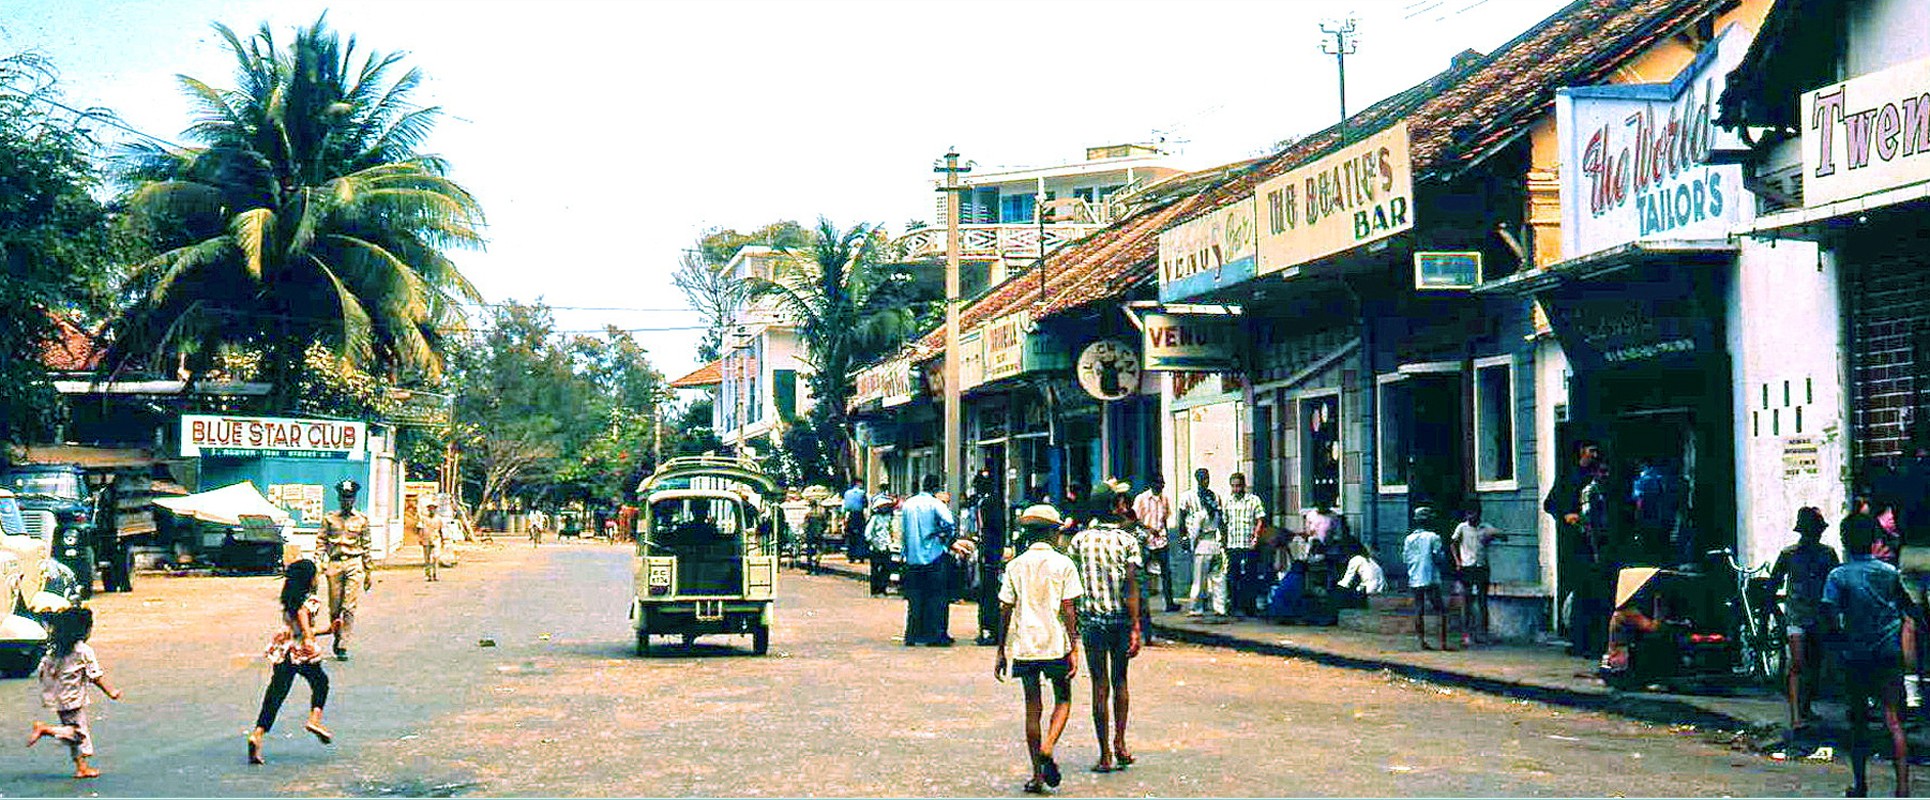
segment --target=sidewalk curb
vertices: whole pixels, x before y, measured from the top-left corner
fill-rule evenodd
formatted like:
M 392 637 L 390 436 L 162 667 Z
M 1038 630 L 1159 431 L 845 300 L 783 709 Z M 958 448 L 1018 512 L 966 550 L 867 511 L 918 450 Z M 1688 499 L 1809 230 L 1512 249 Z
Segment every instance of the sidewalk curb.
M 1761 723 L 1750 718 L 1707 708 L 1698 704 L 1655 694 L 1614 692 L 1606 689 L 1594 692 L 1510 680 L 1383 659 L 1354 656 L 1301 645 L 1262 642 L 1236 636 L 1194 630 L 1154 622 L 1153 630 L 1163 639 L 1256 654 L 1296 658 L 1332 667 L 1371 672 L 1385 671 L 1404 678 L 1458 687 L 1486 694 L 1620 716 L 1649 723 L 1671 725 L 1690 724 L 1705 728 L 1744 730 L 1759 728 Z M 868 574 L 846 566 L 822 564 L 818 573 L 868 581 Z

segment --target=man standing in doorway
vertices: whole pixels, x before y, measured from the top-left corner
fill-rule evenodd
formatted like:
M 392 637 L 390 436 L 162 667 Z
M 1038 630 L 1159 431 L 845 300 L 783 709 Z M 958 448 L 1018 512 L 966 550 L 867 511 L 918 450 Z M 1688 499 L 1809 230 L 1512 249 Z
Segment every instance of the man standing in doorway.
M 440 553 L 444 544 L 443 525 L 438 513 L 438 505 L 437 500 L 431 499 L 426 502 L 424 513 L 419 517 L 417 527 L 418 537 L 423 548 L 426 580 L 432 582 L 439 580 L 439 563 Z
M 953 641 L 948 632 L 948 584 L 946 572 L 950 563 L 948 551 L 956 526 L 951 510 L 934 496 L 943 485 L 938 475 L 927 475 L 922 479 L 920 492 L 900 504 L 899 512 L 903 539 L 904 569 L 901 589 L 907 601 L 907 616 L 904 637 L 905 646 L 923 645 L 941 647 L 951 646 Z
M 1137 496 L 1133 505 L 1135 519 L 1144 532 L 1149 556 L 1148 565 L 1157 565 L 1160 572 L 1160 592 L 1166 613 L 1178 612 L 1180 608 L 1172 592 L 1172 566 L 1169 559 L 1170 549 L 1169 529 L 1171 521 L 1171 503 L 1164 494 L 1165 484 L 1163 476 L 1156 474 L 1151 479 L 1149 488 Z M 1151 610 L 1147 609 L 1143 612 L 1149 616 Z
M 845 517 L 843 530 L 848 562 L 855 563 L 867 559 L 868 549 L 864 535 L 865 529 L 865 511 L 867 499 L 860 480 L 854 478 L 849 487 L 842 495 L 842 507 Z
M 360 487 L 355 480 L 345 480 L 336 485 L 339 509 L 324 514 L 317 540 L 317 550 L 328 580 L 329 608 L 334 630 L 333 648 L 336 660 L 348 660 L 348 645 L 360 595 L 373 587 L 370 559 L 370 520 L 353 507 Z
M 1225 518 L 1222 500 L 1210 486 L 1210 473 L 1205 467 L 1195 470 L 1196 490 L 1181 496 L 1174 525 L 1184 532 L 1194 554 L 1193 574 L 1189 595 L 1191 605 L 1188 616 L 1203 616 L 1210 604 L 1215 621 L 1224 621 L 1226 612 L 1226 563 L 1222 540 Z
M 1078 626 L 1086 652 L 1093 699 L 1092 715 L 1100 753 L 1094 772 L 1109 772 L 1134 763 L 1125 741 L 1129 704 L 1127 672 L 1129 660 L 1137 655 L 1141 645 L 1139 574 L 1142 564 L 1138 538 L 1123 528 L 1128 499 L 1103 482 L 1095 485 L 1088 499 L 1092 522 L 1069 541 L 1069 555 L 1080 568 L 1080 581 L 1086 591 L 1078 600 Z
M 1229 476 L 1230 497 L 1225 502 L 1227 567 L 1229 574 L 1231 600 L 1234 612 L 1242 616 L 1258 616 L 1257 599 L 1262 592 L 1265 580 L 1261 571 L 1271 569 L 1271 559 L 1263 566 L 1258 544 L 1265 525 L 1265 508 L 1258 496 L 1248 492 L 1246 476 L 1236 471 Z
M 1561 592 L 1567 596 L 1570 654 L 1588 658 L 1599 656 L 1606 644 L 1608 578 L 1601 560 L 1600 544 L 1583 524 L 1583 491 L 1600 476 L 1603 455 L 1598 443 L 1585 440 L 1577 444 L 1575 465 L 1559 474 L 1543 504 L 1544 511 L 1554 517 L 1558 534 L 1558 580 Z

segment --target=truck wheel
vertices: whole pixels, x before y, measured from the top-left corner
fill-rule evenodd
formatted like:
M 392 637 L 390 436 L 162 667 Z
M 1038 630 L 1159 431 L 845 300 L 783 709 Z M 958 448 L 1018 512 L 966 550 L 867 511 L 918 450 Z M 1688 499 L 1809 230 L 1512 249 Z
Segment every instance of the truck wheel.
M 767 654 L 769 649 L 769 626 L 760 624 L 752 630 L 753 644 L 753 654 L 762 656 Z
M 133 557 L 132 548 L 123 545 L 118 547 L 114 563 L 116 575 L 117 591 L 126 592 L 132 592 Z
M 27 677 L 34 672 L 44 653 L 45 644 L 38 644 L 17 653 L 12 653 L 0 658 L 0 677 L 12 679 Z
M 635 655 L 640 656 L 648 656 L 651 652 L 651 647 L 650 636 L 647 632 L 639 631 L 636 635 Z

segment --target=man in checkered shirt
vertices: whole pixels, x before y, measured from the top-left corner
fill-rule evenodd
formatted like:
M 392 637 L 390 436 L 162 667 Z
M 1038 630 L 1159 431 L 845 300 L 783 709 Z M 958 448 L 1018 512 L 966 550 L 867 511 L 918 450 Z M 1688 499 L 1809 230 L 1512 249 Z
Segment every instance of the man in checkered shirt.
M 1085 593 L 1078 599 L 1079 625 L 1093 691 L 1093 719 L 1100 755 L 1095 772 L 1110 772 L 1135 762 L 1126 745 L 1125 727 L 1129 711 L 1127 661 L 1137 655 L 1141 645 L 1139 575 L 1143 562 L 1139 540 L 1124 527 L 1131 499 L 1103 481 L 1091 490 L 1087 500 L 1094 522 L 1069 540 L 1068 553 L 1078 566 Z M 1109 710 L 1117 725 L 1109 722 Z
M 1244 473 L 1235 472 L 1228 477 L 1231 493 L 1224 505 L 1226 524 L 1225 530 L 1231 606 L 1235 614 L 1257 617 L 1257 599 L 1264 591 L 1271 565 L 1263 564 L 1258 544 L 1265 518 L 1265 507 L 1259 497 L 1248 492 Z

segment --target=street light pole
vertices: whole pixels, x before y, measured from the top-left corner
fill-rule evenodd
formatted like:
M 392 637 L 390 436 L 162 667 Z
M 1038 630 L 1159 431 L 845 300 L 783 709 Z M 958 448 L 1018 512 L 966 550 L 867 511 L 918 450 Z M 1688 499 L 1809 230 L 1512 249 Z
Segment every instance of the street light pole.
M 943 378 L 944 406 L 944 455 L 943 464 L 945 485 L 951 497 L 950 505 L 956 511 L 962 499 L 962 430 L 961 395 L 959 383 L 960 362 L 957 342 L 959 335 L 960 269 L 959 212 L 959 174 L 970 171 L 970 166 L 961 166 L 956 149 L 948 149 L 942 167 L 935 167 L 933 171 L 945 174 L 947 234 L 945 285 L 945 345 Z

